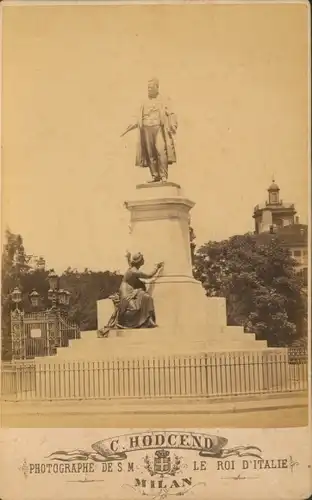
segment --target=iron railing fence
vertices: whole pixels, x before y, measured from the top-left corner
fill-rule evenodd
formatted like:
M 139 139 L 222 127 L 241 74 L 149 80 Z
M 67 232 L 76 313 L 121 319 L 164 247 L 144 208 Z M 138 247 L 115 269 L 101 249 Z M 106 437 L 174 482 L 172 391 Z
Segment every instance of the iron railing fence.
M 17 362 L 3 365 L 1 376 L 2 400 L 65 400 L 88 399 L 139 398 L 169 398 L 189 397 L 204 398 L 240 395 L 273 394 L 308 390 L 308 365 L 307 352 L 300 351 L 295 355 L 286 349 L 278 352 L 267 351 L 249 352 L 210 353 L 202 356 L 167 356 L 154 358 L 114 359 L 103 361 L 69 361 L 50 363 L 38 362 Z

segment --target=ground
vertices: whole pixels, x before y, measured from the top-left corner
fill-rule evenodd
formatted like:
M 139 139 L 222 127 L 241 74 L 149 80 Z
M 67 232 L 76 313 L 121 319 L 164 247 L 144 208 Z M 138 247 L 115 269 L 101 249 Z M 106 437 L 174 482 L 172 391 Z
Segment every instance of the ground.
M 49 408 L 47 403 L 40 410 L 37 406 L 35 411 L 29 411 L 18 403 L 3 404 L 1 415 L 1 427 L 72 427 L 89 428 L 104 427 L 125 428 L 140 427 L 163 428 L 195 427 L 199 428 L 234 427 L 238 428 L 275 427 L 296 427 L 308 425 L 308 405 L 300 404 L 299 400 L 291 401 L 289 399 L 287 406 L 278 408 L 272 403 L 270 408 L 261 409 L 261 405 L 237 408 L 231 411 L 225 411 L 220 406 L 220 411 L 209 412 L 202 408 L 196 413 L 178 410 L 169 412 L 164 408 L 159 407 L 152 413 L 144 410 L 139 413 L 134 409 L 128 408 L 122 413 L 115 408 L 109 407 L 103 402 L 101 406 L 85 401 L 78 411 L 79 402 L 71 406 L 59 404 Z

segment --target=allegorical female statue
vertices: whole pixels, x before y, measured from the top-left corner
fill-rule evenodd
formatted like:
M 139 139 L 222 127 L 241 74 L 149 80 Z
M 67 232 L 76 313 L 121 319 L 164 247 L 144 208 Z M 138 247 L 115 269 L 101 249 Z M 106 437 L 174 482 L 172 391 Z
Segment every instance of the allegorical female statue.
M 159 93 L 159 82 L 157 78 L 152 78 L 148 83 L 148 92 L 147 99 L 142 103 L 137 117 L 121 136 L 134 129 L 138 129 L 138 136 L 136 158 L 136 166 L 149 168 L 152 178 L 151 182 L 167 181 L 168 177 L 168 165 L 172 164 L 176 162 L 176 152 L 173 137 L 176 133 L 178 125 L 176 114 L 173 111 L 170 102 L 168 98 L 163 98 Z
M 145 282 L 141 280 L 148 280 L 156 276 L 163 266 L 163 263 L 157 263 L 154 270 L 150 273 L 146 273 L 140 270 L 144 263 L 144 257 L 140 252 L 133 255 L 127 253 L 127 258 L 129 267 L 123 277 L 118 294 L 110 297 L 113 301 L 115 306 L 115 310 L 107 326 L 100 332 L 100 336 L 104 336 L 108 333 L 110 329 L 120 329 L 152 328 L 156 326 L 156 317 L 153 298 L 149 292 Z

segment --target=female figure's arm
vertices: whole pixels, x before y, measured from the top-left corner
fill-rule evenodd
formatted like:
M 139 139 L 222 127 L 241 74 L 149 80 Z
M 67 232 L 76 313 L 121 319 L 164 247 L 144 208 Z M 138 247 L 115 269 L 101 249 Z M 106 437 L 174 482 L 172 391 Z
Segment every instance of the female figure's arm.
M 125 255 L 126 258 L 128 263 L 129 267 L 131 266 L 131 254 L 128 250 Z
M 145 273 L 141 271 L 135 271 L 133 272 L 136 277 L 143 279 L 150 279 L 155 276 L 155 275 L 158 271 L 163 265 L 163 263 L 158 263 L 157 265 L 156 263 L 155 269 L 150 273 Z

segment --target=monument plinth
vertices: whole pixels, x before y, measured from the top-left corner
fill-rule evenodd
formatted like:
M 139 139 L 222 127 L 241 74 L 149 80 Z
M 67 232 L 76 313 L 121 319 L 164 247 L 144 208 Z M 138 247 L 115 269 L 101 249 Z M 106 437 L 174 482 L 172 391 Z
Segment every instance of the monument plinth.
M 203 324 L 205 312 L 201 306 L 206 299 L 201 283 L 195 280 L 192 273 L 192 269 L 189 232 L 189 223 L 190 211 L 196 203 L 185 197 L 179 185 L 171 182 L 138 185 L 136 189 L 136 197 L 124 203 L 130 214 L 131 240 L 131 248 L 134 252 L 139 250 L 143 253 L 147 267 L 152 266 L 155 262 L 164 261 L 164 267 L 162 272 L 151 287 L 155 305 L 157 324 L 162 328 L 170 327 L 171 335 L 182 329 L 188 329 L 192 325 Z
M 126 207 L 130 213 L 131 238 L 133 249 L 143 253 L 147 265 L 151 265 L 155 262 L 164 261 L 165 265 L 165 276 L 192 278 L 192 270 L 189 237 L 189 211 L 196 204 L 184 196 L 179 184 L 167 183 L 138 185 L 136 191 L 136 198 L 125 202 Z
M 155 305 L 157 329 L 111 331 L 106 346 L 115 345 L 118 352 L 140 352 L 145 354 L 162 353 L 170 354 L 204 352 L 222 349 L 258 349 L 266 346 L 266 342 L 256 342 L 254 334 L 245 334 L 242 327 L 228 327 L 226 323 L 226 306 L 225 299 L 220 297 L 207 298 L 201 283 L 193 277 L 192 268 L 189 231 L 190 212 L 195 203 L 185 196 L 180 186 L 174 182 L 139 184 L 132 198 L 125 202 L 125 207 L 130 213 L 131 243 L 130 248 L 133 253 L 140 251 L 144 256 L 146 268 L 151 267 L 155 262 L 164 261 L 164 266 L 161 273 L 152 284 L 150 290 Z M 112 312 L 112 303 L 108 300 L 100 300 L 98 304 L 98 328 L 102 328 L 106 325 Z M 90 349 L 92 344 L 90 339 Z

